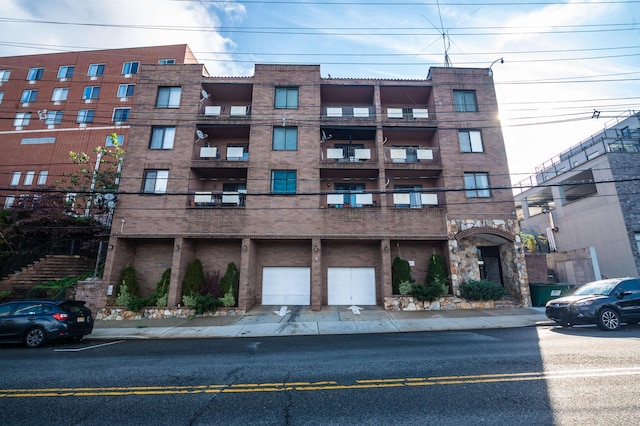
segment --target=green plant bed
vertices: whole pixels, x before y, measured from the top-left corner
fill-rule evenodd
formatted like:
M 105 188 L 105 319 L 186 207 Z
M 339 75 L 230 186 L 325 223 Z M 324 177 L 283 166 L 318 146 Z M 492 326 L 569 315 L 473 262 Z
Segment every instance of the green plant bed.
M 501 300 L 505 293 L 505 289 L 500 285 L 488 280 L 468 280 L 468 281 L 460 285 L 460 289 L 461 297 L 473 301 Z

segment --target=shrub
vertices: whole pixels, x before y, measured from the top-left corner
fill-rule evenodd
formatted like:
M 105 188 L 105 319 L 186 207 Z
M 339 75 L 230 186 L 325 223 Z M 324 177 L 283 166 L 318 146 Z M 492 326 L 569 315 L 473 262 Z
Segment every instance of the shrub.
M 127 284 L 121 284 L 119 288 L 119 291 L 115 301 L 116 306 L 126 306 L 129 304 L 131 297 L 130 293 L 129 295 Z
M 404 295 L 410 294 L 412 290 L 412 285 L 411 283 L 407 281 L 404 281 L 399 284 L 399 294 Z
M 118 295 L 115 301 L 117 306 L 123 306 L 127 308 L 127 310 L 134 312 L 138 312 L 142 310 L 145 306 L 152 306 L 156 304 L 156 296 L 154 295 L 145 298 L 129 293 L 127 284 L 121 284 Z
M 466 299 L 475 301 L 498 300 L 504 296 L 504 287 L 489 280 L 468 280 L 468 281 L 460 285 L 461 296 Z
M 202 292 L 203 296 L 204 295 L 210 294 L 215 300 L 222 296 L 221 285 L 221 274 L 219 270 L 214 270 L 216 271 L 206 273 L 206 282 Z
M 425 279 L 425 284 L 428 285 L 438 280 L 441 284 L 446 284 L 448 275 L 446 265 L 444 259 L 441 255 L 437 254 L 434 252 L 430 258 L 427 267 L 427 273 Z
M 2 290 L 4 291 L 0 291 L 0 303 L 4 302 L 10 295 L 11 294 L 11 290 Z
M 197 295 L 191 294 L 193 295 L 183 295 L 182 300 L 184 306 L 189 308 L 193 308 L 196 306 L 197 300 Z
M 164 294 L 164 295 L 158 297 L 156 301 L 156 306 L 159 307 L 166 307 L 168 304 L 168 294 Z
M 230 262 L 227 267 L 226 271 L 224 275 L 220 281 L 220 286 L 221 292 L 224 296 L 223 297 L 224 299 L 230 291 L 234 292 L 231 294 L 238 294 L 239 290 L 239 271 L 237 267 L 234 262 Z
M 205 286 L 205 277 L 201 261 L 198 259 L 194 259 L 190 264 L 187 270 L 186 275 L 183 281 L 183 285 L 182 289 L 183 295 L 191 296 L 192 295 L 199 294 Z
M 139 285 L 137 281 L 135 273 L 135 268 L 130 265 L 123 269 L 119 283 L 121 286 L 126 284 L 128 293 L 133 295 L 137 295 L 139 290 Z
M 156 295 L 160 300 L 160 298 L 168 295 L 170 283 L 171 269 L 169 268 L 163 272 L 159 282 L 156 285 Z
M 439 298 L 445 291 L 445 284 L 440 278 L 436 278 L 431 282 L 423 285 L 419 284 L 414 284 L 412 287 L 412 295 L 416 298 L 421 301 L 425 301 L 432 302 L 439 299 Z
M 216 312 L 217 308 L 223 305 L 221 301 L 214 297 L 210 294 L 206 294 L 204 295 L 196 295 L 196 301 L 195 308 L 196 314 L 202 314 L 206 312 Z
M 413 282 L 410 271 L 410 266 L 408 261 L 404 260 L 399 257 L 395 257 L 392 264 L 392 286 L 393 294 L 400 294 L 399 284 L 404 281 Z
M 236 302 L 235 303 L 235 298 L 233 292 L 233 290 L 231 290 L 225 294 L 225 296 L 219 299 L 225 307 L 230 307 L 235 306 Z

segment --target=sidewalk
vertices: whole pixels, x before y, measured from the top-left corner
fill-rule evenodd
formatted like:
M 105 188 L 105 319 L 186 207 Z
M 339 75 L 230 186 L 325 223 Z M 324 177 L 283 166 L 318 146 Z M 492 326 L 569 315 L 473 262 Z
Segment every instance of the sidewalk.
M 96 321 L 93 332 L 87 339 L 153 339 L 257 337 L 276 336 L 378 333 L 505 328 L 522 327 L 554 324 L 544 315 L 544 308 L 518 308 L 504 309 L 396 312 L 384 311 L 380 306 L 369 306 L 360 308 L 359 313 L 344 306 L 323 307 L 319 312 L 311 311 L 309 307 L 294 306 L 287 308 L 287 312 L 284 316 L 280 315 L 281 307 L 260 306 L 251 310 L 244 315 L 211 317 L 199 317 L 188 319 L 175 318 L 156 320 L 151 319 L 112 321 Z

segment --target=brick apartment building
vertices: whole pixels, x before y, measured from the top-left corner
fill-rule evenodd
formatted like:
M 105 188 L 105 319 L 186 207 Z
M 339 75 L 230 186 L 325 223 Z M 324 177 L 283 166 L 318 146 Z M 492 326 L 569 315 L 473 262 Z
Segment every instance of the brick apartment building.
M 0 207 L 10 208 L 21 195 L 38 193 L 58 186 L 64 175 L 77 171 L 78 166 L 72 164 L 69 157 L 70 151 L 89 153 L 92 164 L 96 162 L 95 148 L 110 143 L 109 134 L 116 133 L 121 144 L 127 145 L 133 103 L 138 91 L 136 86 L 139 74 L 147 64 L 169 63 L 174 64 L 197 63 L 187 44 L 165 46 L 87 51 L 5 57 L 0 58 L 0 141 L 2 148 L 0 155 Z
M 468 279 L 484 277 L 503 284 L 516 299 L 531 304 L 509 176 L 492 77 L 486 69 L 432 68 L 425 80 L 400 80 L 323 78 L 317 65 L 256 65 L 253 77 L 209 77 L 202 65 L 155 65 L 144 66 L 132 101 L 133 117 L 102 285 L 116 285 L 123 267 L 135 266 L 142 293 L 151 294 L 165 269 L 171 268 L 169 307 L 181 304 L 181 286 L 188 266 L 196 257 L 202 261 L 205 272 L 224 271 L 230 261 L 240 268 L 239 308 L 248 309 L 257 305 L 309 305 L 316 311 L 327 305 L 379 305 L 392 293 L 391 266 L 396 255 L 410 262 L 413 279 L 423 282 L 429 257 L 435 252 L 443 255 L 450 264 L 450 294 L 458 294 L 460 283 Z

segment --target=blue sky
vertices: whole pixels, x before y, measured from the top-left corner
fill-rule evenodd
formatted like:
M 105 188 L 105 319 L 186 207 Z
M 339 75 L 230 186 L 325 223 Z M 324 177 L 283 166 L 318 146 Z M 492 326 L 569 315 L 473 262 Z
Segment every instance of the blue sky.
M 534 172 L 535 167 L 598 131 L 629 110 L 640 111 L 640 1 L 593 0 L 553 1 L 463 0 L 306 0 L 266 1 L 110 0 L 0 0 L 0 56 L 82 50 L 187 43 L 214 76 L 252 75 L 254 63 L 293 63 L 320 64 L 323 76 L 407 79 L 425 78 L 430 66 L 443 66 L 445 46 L 452 66 L 487 68 L 502 56 L 505 63 L 494 63 L 493 69 L 512 181 L 516 182 Z M 595 109 L 601 111 L 600 118 L 591 118 Z

